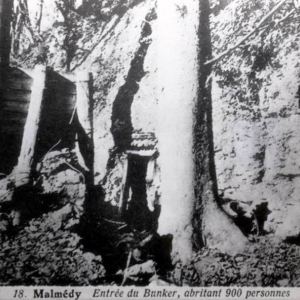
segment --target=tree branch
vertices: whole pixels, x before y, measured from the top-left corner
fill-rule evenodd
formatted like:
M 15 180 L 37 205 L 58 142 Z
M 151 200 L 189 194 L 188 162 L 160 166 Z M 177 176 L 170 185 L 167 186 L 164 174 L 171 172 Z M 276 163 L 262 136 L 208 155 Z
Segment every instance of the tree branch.
M 251 36 L 259 30 L 261 25 L 277 11 L 282 5 L 288 1 L 289 0 L 282 0 L 261 20 L 255 28 L 239 41 L 238 43 L 231 47 L 226 50 L 216 57 L 204 63 L 206 64 L 203 65 L 208 65 L 214 63 L 230 53 L 231 52 L 237 48 L 242 44 Z
M 39 34 L 35 34 L 34 30 L 33 30 L 28 10 L 28 5 L 27 0 L 22 0 L 21 2 L 20 0 L 17 9 L 17 14 L 18 14 L 15 27 L 16 33 L 16 37 L 18 38 L 23 30 L 24 26 L 28 31 L 32 40 L 30 41 L 35 44 L 36 44 L 37 40 L 41 41 L 41 38 Z
M 40 33 L 41 27 L 41 23 L 43 15 L 43 12 L 44 0 L 40 0 L 40 6 L 39 13 L 36 24 L 38 32 Z
M 276 25 L 287 19 L 289 17 L 296 12 L 296 9 L 293 9 L 293 10 L 281 19 L 274 23 L 276 23 Z

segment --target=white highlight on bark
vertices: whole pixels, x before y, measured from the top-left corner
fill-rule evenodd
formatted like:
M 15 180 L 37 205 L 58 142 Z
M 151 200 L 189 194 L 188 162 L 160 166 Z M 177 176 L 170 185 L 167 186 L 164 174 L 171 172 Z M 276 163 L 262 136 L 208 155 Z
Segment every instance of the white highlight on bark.
M 93 105 L 91 96 L 90 91 L 90 86 L 92 78 L 91 72 L 83 71 L 77 71 L 76 74 L 76 87 L 77 99 L 76 103 L 78 119 L 82 127 L 88 138 L 89 142 L 92 147 L 93 144 L 93 131 L 92 108 L 92 104 Z M 86 170 L 93 171 L 87 166 L 81 153 L 78 142 L 76 140 L 75 149 L 78 159 L 79 164 Z M 94 161 L 90 163 L 94 164 Z
M 125 189 L 127 177 L 128 169 L 128 158 L 126 157 L 127 158 L 122 161 L 122 168 L 123 174 L 121 186 L 120 198 L 119 205 L 119 210 L 118 208 L 119 215 L 122 215 L 124 211 L 123 212 L 125 200 Z
M 147 205 L 150 211 L 153 212 L 155 208 L 154 209 L 155 193 L 154 191 L 154 195 L 151 195 L 151 186 L 153 189 L 153 183 L 155 175 L 156 175 L 155 172 L 156 158 L 152 157 L 148 163 L 147 168 L 146 178 L 147 192 Z
M 92 122 L 90 113 L 92 104 L 91 101 L 89 84 L 90 80 L 90 73 L 84 71 L 80 71 L 76 73 L 76 80 L 77 102 L 77 112 L 79 121 L 88 137 L 92 139 Z
M 18 187 L 24 185 L 28 183 L 30 179 L 31 170 L 31 166 L 33 162 L 35 150 L 37 139 L 37 134 L 39 126 L 42 107 L 43 95 L 46 79 L 46 67 L 42 65 L 37 65 L 34 70 L 33 77 L 33 83 L 32 88 L 31 99 L 27 119 L 25 124 L 23 137 L 21 150 L 16 169 L 16 179 L 15 186 Z
M 198 0 L 187 1 L 179 0 L 164 0 L 158 2 L 158 34 L 157 32 L 159 60 L 158 66 L 159 106 L 159 125 L 157 129 L 158 145 L 160 155 L 159 159 L 161 168 L 161 209 L 162 207 L 158 231 L 160 235 L 172 234 L 173 238 L 173 250 L 172 257 L 186 262 L 190 257 L 192 249 L 192 217 L 195 199 L 194 190 L 194 165 L 193 142 L 193 110 L 197 97 L 197 48 Z
M 90 171 L 90 170 L 86 164 L 80 150 L 79 145 L 78 138 L 78 134 L 76 134 L 75 137 L 75 150 L 74 148 L 77 157 L 78 163 L 86 172 Z

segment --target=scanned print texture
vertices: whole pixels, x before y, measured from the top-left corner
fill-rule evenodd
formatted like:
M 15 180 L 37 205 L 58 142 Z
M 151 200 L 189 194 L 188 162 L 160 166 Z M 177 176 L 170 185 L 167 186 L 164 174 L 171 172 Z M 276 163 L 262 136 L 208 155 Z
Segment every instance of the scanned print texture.
M 111 286 L 111 292 L 95 288 L 85 297 L 128 297 L 129 287 L 142 287 L 139 296 L 147 298 L 264 297 L 288 298 L 291 291 L 282 289 L 276 294 L 247 294 L 243 289 L 223 290 L 217 287 L 300 287 L 300 63 L 300 0 L 35 0 L 0 0 L 0 286 L 37 286 L 27 297 L 80 299 L 80 286 Z M 16 288 L 10 298 L 25 298 L 24 291 Z M 167 287 L 158 295 L 150 288 Z M 176 288 L 188 287 L 188 295 Z M 116 296 L 116 291 L 124 292 L 124 296 Z

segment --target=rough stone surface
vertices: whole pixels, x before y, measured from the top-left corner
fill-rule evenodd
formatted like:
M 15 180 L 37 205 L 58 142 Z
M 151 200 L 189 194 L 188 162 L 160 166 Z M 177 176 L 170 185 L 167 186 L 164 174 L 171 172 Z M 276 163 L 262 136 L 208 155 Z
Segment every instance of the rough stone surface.
M 249 39 L 244 46 L 234 51 L 223 59 L 215 67 L 213 84 L 215 147 L 215 153 L 220 193 L 226 198 L 247 202 L 253 205 L 264 201 L 268 202 L 271 212 L 265 224 L 265 230 L 275 233 L 283 238 L 292 235 L 298 235 L 300 231 L 298 219 L 299 205 L 299 174 L 300 168 L 299 159 L 300 145 L 298 89 L 299 85 L 299 63 L 300 53 L 296 44 L 299 39 L 298 22 L 297 12 L 276 26 L 276 22 L 288 14 L 293 8 L 291 4 L 287 4 L 274 15 L 275 25 L 268 28 L 265 32 L 260 31 Z M 250 3 L 239 1 L 233 1 L 212 20 L 213 30 L 214 56 L 235 44 L 248 32 L 252 30 L 255 25 L 278 1 L 254 1 Z

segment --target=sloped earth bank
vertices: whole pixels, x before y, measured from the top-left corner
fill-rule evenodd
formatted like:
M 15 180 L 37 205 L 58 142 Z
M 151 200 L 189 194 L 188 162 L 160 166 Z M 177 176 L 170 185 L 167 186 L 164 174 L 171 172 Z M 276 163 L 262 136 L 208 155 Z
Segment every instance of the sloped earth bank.
M 15 193 L 15 197 L 9 197 L 11 182 L 8 177 L 1 180 L 2 191 L 6 185 L 6 197 L 1 197 L 0 280 L 0 285 L 100 285 L 153 285 L 228 286 L 232 285 L 245 286 L 300 286 L 300 268 L 298 262 L 300 258 L 300 249 L 298 245 L 281 242 L 273 237 L 248 235 L 251 242 L 245 252 L 232 256 L 211 249 L 203 248 L 193 255 L 192 261 L 186 265 L 177 264 L 171 267 L 169 255 L 172 241 L 160 237 L 154 230 L 139 232 L 125 223 L 112 219 L 112 215 L 105 216 L 94 213 L 87 203 L 104 196 L 98 191 L 93 191 L 85 202 L 86 190 L 83 173 L 79 171 L 74 153 L 64 150 L 48 153 L 40 167 L 39 175 L 31 188 Z M 21 211 L 21 224 L 16 227 L 11 226 L 16 214 L 12 209 Z

